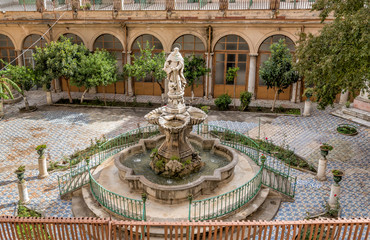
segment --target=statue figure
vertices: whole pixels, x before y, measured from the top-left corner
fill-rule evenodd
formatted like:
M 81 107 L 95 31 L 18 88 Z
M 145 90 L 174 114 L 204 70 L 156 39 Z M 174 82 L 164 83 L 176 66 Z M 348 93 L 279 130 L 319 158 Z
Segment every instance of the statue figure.
M 183 95 L 184 93 L 185 88 L 186 84 L 186 79 L 185 79 L 183 74 L 184 64 L 184 60 L 180 53 L 179 54 L 179 49 L 176 47 L 173 52 L 171 52 L 169 56 L 167 58 L 163 69 L 167 74 L 168 83 L 169 89 L 169 95 Z

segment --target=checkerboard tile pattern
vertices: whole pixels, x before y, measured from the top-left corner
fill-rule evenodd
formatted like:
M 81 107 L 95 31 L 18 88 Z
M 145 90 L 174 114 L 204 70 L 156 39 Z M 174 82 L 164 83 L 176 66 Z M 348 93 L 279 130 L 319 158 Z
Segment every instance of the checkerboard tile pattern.
M 71 201 L 61 200 L 58 193 L 57 176 L 63 174 L 62 172 L 55 172 L 45 179 L 37 179 L 37 155 L 34 149 L 39 144 L 48 144 L 47 155 L 49 159 L 58 160 L 78 149 L 82 149 L 90 145 L 90 140 L 105 135 L 109 138 L 137 127 L 138 122 L 143 126 L 147 124 L 141 119 L 133 118 L 126 122 L 121 122 L 107 114 L 98 116 L 93 112 L 100 112 L 95 109 L 88 111 L 68 110 L 55 108 L 51 110 L 40 110 L 33 113 L 13 116 L 0 121 L 0 195 L 0 214 L 13 215 L 18 197 L 16 177 L 13 172 L 17 166 L 23 164 L 27 166 L 26 177 L 29 193 L 31 200 L 28 206 L 42 212 L 46 216 L 55 216 L 72 217 Z M 340 199 L 343 217 L 370 217 L 370 178 L 369 174 L 370 162 L 370 130 L 358 125 L 359 134 L 351 137 L 338 134 L 335 129 L 339 123 L 350 123 L 329 114 L 330 109 L 325 111 L 314 110 L 312 117 L 298 117 L 282 116 L 275 119 L 270 124 L 274 131 L 265 131 L 266 136 L 276 144 L 283 144 L 295 149 L 296 153 L 316 166 L 320 157 L 318 146 L 325 141 L 334 146 L 334 150 L 330 152 L 327 172 L 328 182 L 319 182 L 315 180 L 313 175 L 292 169 L 291 172 L 293 176 L 297 176 L 297 182 L 295 202 L 291 203 L 284 202 L 275 218 L 281 220 L 298 220 L 304 218 L 307 211 L 312 213 L 322 211 L 324 203 L 329 198 L 330 186 L 333 182 L 330 172 L 333 169 L 340 169 L 345 171 L 345 175 L 341 183 L 342 189 Z M 257 129 L 259 125 L 254 122 L 238 122 L 218 120 L 209 122 L 209 124 L 225 127 L 246 134 Z M 103 123 L 100 127 L 96 126 L 97 121 Z

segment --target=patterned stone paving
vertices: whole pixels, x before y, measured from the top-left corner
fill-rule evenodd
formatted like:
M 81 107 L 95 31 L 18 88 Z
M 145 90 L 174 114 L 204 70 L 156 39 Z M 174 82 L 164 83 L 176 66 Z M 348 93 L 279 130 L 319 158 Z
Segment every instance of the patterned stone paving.
M 37 145 L 45 143 L 48 147 L 47 152 L 49 159 L 58 160 L 64 156 L 72 153 L 77 149 L 85 148 L 90 144 L 90 140 L 104 135 L 112 137 L 131 129 L 136 128 L 138 123 L 142 126 L 146 124 L 142 117 L 146 112 L 117 109 L 113 110 L 101 109 L 90 109 L 55 107 L 47 107 L 43 106 L 36 112 L 25 114 L 16 113 L 19 104 L 12 107 L 6 106 L 7 115 L 0 123 L 0 214 L 13 215 L 18 197 L 18 193 L 14 171 L 20 164 L 25 164 L 27 168 L 26 176 L 31 201 L 28 206 L 40 211 L 46 216 L 57 216 L 72 217 L 71 202 L 59 199 L 57 184 L 57 176 L 64 173 L 54 172 L 47 179 L 37 180 L 37 155 L 34 149 Z M 295 149 L 296 153 L 316 166 L 320 156 L 318 148 L 320 143 L 327 142 L 333 145 L 334 149 L 329 155 L 327 175 L 329 180 L 325 182 L 319 182 L 315 180 L 313 175 L 293 170 L 292 175 L 297 177 L 297 182 L 295 202 L 282 204 L 276 218 L 280 220 L 298 220 L 304 218 L 307 212 L 319 212 L 328 198 L 332 181 L 330 170 L 335 169 L 341 169 L 345 171 L 345 176 L 341 184 L 342 188 L 340 203 L 343 208 L 342 217 L 370 217 L 370 180 L 369 175 L 370 161 L 370 133 L 369 129 L 359 126 L 359 135 L 351 137 L 341 135 L 336 132 L 336 126 L 340 123 L 347 123 L 347 121 L 330 115 L 329 110 L 323 111 L 314 110 L 313 116 L 305 118 L 299 117 L 281 116 L 261 125 L 260 130 L 260 137 L 267 137 L 275 143 L 288 145 Z M 247 134 L 252 137 L 257 137 L 258 131 L 258 118 L 252 120 L 249 115 L 244 122 L 235 122 L 230 119 L 218 119 L 209 123 L 225 127 Z M 44 101 L 44 97 L 37 94 L 30 100 L 35 102 Z M 58 98 L 62 95 L 55 94 L 53 99 Z

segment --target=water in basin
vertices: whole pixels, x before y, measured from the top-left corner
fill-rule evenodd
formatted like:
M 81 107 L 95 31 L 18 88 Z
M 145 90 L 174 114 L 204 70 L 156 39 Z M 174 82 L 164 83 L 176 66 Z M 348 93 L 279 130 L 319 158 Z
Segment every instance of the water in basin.
M 150 181 L 157 184 L 164 185 L 180 185 L 189 183 L 194 181 L 200 177 L 206 175 L 210 176 L 213 175 L 215 169 L 225 166 L 229 163 L 228 159 L 226 157 L 216 154 L 212 153 L 209 151 L 203 150 L 195 144 L 191 144 L 197 152 L 199 152 L 201 158 L 205 163 L 205 165 L 199 172 L 191 174 L 183 179 L 171 179 L 163 177 L 158 175 L 150 168 L 149 164 L 151 160 L 150 155 L 151 151 L 149 150 L 145 152 L 131 156 L 120 162 L 127 167 L 132 168 L 136 176 L 137 175 L 143 175 Z

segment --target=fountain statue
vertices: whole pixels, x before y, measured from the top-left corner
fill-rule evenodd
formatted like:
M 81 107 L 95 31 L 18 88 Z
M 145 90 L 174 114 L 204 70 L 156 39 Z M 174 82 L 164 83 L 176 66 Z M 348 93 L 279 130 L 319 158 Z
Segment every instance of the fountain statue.
M 177 47 L 170 54 L 166 60 L 163 70 L 167 73 L 168 89 L 168 105 L 156 109 L 145 115 L 145 119 L 152 124 L 159 125 L 160 130 L 165 136 L 165 140 L 159 148 L 151 154 L 151 161 L 150 166 L 156 173 L 165 177 L 176 178 L 181 178 L 192 173 L 199 171 L 204 165 L 199 156 L 193 149 L 188 140 L 188 136 L 192 130 L 192 126 L 202 123 L 207 117 L 203 110 L 193 107 L 185 107 L 184 94 L 186 83 L 183 73 L 184 65 L 184 60 Z

